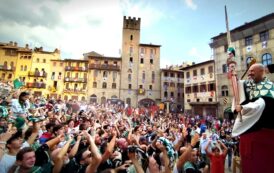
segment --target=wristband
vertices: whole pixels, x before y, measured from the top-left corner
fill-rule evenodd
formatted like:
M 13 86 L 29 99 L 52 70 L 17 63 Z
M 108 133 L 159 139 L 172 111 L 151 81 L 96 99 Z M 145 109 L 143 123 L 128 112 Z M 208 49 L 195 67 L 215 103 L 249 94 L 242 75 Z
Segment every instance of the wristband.
M 0 141 L 0 144 L 6 144 L 8 142 L 4 141 Z

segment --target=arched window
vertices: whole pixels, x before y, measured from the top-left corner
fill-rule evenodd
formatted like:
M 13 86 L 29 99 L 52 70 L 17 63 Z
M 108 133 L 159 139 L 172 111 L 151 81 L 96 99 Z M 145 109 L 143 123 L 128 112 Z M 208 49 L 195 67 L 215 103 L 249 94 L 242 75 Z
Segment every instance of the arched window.
M 19 66 L 21 67 L 20 70 L 23 71 L 24 70 L 24 66 L 23 65 Z
M 94 94 L 93 93 L 90 97 L 90 102 L 92 103 L 96 103 L 97 101 L 97 96 Z
M 111 99 L 115 99 L 119 98 L 115 95 L 111 96 Z
M 262 64 L 264 65 L 268 65 L 272 64 L 272 58 L 271 54 L 267 53 L 266 53 L 262 55 Z
M 248 68 L 250 63 L 252 59 L 251 57 L 247 57 L 246 62 L 246 67 Z
M 102 83 L 102 88 L 107 88 L 107 83 L 105 82 Z
M 97 88 L 97 82 L 93 82 L 93 88 Z
M 24 71 L 27 71 L 27 65 L 24 66 Z
M 228 86 L 227 85 L 223 85 L 221 88 L 222 96 L 228 96 Z
M 107 71 L 104 71 L 103 73 L 103 77 L 107 77 Z

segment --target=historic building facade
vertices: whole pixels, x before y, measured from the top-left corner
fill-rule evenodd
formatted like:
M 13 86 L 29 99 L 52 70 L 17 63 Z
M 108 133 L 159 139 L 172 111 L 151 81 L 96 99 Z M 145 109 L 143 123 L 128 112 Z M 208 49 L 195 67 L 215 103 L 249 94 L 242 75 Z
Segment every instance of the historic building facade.
M 241 78 L 246 79 L 247 75 L 243 76 L 243 75 L 248 68 L 248 64 L 254 59 L 258 62 L 266 65 L 273 64 L 274 46 L 274 13 L 268 15 L 258 19 L 250 22 L 231 30 L 231 34 L 232 46 L 236 49 L 237 68 L 238 78 L 241 79 Z M 226 63 L 227 55 L 226 51 L 228 46 L 227 45 L 227 41 L 226 32 L 219 35 L 214 37 L 213 37 L 210 46 L 213 50 L 213 54 L 215 62 L 215 70 L 217 82 L 216 89 L 217 96 L 217 100 L 220 104 L 218 111 L 220 116 L 227 115 L 227 111 L 230 108 L 233 94 L 231 88 L 230 82 L 227 77 L 227 68 Z M 273 82 L 274 78 L 274 74 L 266 74 Z
M 169 107 L 171 112 L 183 110 L 184 106 L 184 73 L 183 71 L 171 66 L 163 69 L 161 69 L 161 101 L 165 103 L 165 102 L 170 104 Z
M 216 83 L 214 71 L 214 60 L 210 60 L 203 62 L 184 67 L 180 70 L 183 70 L 185 75 L 184 78 L 185 93 L 184 98 L 184 106 L 185 112 L 195 115 L 204 115 L 202 116 L 211 115 L 215 116 L 217 115 L 218 105 L 216 94 Z
M 84 53 L 84 59 L 88 61 L 89 64 L 88 69 L 88 75 L 89 77 L 87 85 L 87 94 L 88 100 L 92 103 L 99 103 L 103 104 L 107 102 L 111 102 L 114 103 L 118 102 L 119 98 L 120 79 L 121 63 L 121 58 L 119 57 L 106 57 L 95 52 Z

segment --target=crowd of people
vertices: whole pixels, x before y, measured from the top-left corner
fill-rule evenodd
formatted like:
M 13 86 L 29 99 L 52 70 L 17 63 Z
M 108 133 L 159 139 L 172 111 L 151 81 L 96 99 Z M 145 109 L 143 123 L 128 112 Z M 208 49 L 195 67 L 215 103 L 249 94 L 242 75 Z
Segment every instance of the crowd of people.
M 226 165 L 231 169 L 232 155 L 239 155 L 238 138 L 231 138 L 233 122 L 227 119 L 221 120 L 209 115 L 204 117 L 200 115 L 191 115 L 176 113 L 169 113 L 161 112 L 156 109 L 142 107 L 134 108 L 127 105 L 113 104 L 102 104 L 79 102 L 72 100 L 65 101 L 60 99 L 46 99 L 40 96 L 34 96 L 31 91 L 22 89 L 16 90 L 9 84 L 1 82 L 0 113 L 1 123 L 0 132 L 0 173 L 7 173 L 37 173 L 41 172 L 46 173 L 53 172 L 80 173 L 84 172 L 91 173 L 124 173 L 141 173 L 145 172 L 152 173 L 165 172 L 184 173 L 203 172 L 222 173 L 225 169 L 225 160 L 229 161 Z

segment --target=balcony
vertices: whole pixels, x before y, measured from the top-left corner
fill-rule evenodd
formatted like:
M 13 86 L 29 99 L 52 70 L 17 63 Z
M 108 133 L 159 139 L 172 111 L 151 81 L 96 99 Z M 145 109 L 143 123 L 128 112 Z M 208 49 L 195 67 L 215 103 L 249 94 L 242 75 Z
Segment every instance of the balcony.
M 32 83 L 27 83 L 26 86 L 28 88 L 36 88 L 45 89 L 46 87 L 46 83 L 38 82 L 34 82 Z
M 78 71 L 87 72 L 88 70 L 88 68 L 86 67 L 70 66 L 66 66 L 65 69 L 65 71 Z
M 39 77 L 46 78 L 47 77 L 47 73 L 42 71 L 36 71 L 34 72 L 29 72 L 28 75 L 30 77 Z
M 72 94 L 70 93 L 84 94 L 86 93 L 86 89 L 74 89 L 66 88 L 68 89 L 64 89 L 63 92 L 65 93 Z
M 87 83 L 87 78 L 73 78 L 65 77 L 64 82 L 69 82 L 82 83 Z
M 11 67 L 5 66 L 0 65 L 0 71 L 11 71 L 11 72 L 15 71 L 16 68 L 15 67 Z
M 117 71 L 121 70 L 119 69 L 121 68 L 117 65 L 109 64 L 90 64 L 89 67 L 89 69 L 106 70 Z

